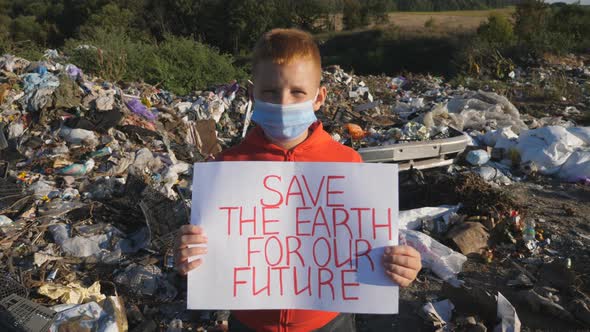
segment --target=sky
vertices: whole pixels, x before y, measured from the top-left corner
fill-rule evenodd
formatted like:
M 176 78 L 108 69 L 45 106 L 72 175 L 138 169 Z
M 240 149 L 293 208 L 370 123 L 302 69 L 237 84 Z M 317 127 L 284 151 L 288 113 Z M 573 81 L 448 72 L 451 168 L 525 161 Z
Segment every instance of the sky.
M 546 2 L 551 3 L 559 2 L 572 3 L 576 2 L 578 1 L 572 0 L 546 0 Z M 586 5 L 590 5 L 590 0 L 580 0 L 581 4 Z

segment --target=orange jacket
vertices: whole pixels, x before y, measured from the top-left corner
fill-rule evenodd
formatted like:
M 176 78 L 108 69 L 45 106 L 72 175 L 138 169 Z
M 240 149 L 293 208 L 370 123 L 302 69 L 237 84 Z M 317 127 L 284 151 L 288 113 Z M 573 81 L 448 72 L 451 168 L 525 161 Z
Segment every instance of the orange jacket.
M 306 140 L 291 150 L 286 150 L 268 141 L 260 127 L 254 128 L 247 136 L 242 143 L 223 152 L 216 160 L 221 161 L 279 161 L 314 162 L 362 162 L 362 158 L 356 151 L 333 140 L 331 136 L 323 130 L 322 124 L 318 121 L 310 126 L 311 133 Z M 257 331 L 282 332 L 309 331 L 321 328 L 337 316 L 338 312 L 332 312 L 308 310 L 250 310 L 246 311 L 232 311 L 232 315 L 245 325 Z

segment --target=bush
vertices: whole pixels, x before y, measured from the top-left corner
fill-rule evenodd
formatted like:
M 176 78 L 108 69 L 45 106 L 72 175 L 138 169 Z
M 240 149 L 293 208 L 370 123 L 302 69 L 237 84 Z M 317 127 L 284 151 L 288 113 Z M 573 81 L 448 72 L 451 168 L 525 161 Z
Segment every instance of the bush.
M 514 69 L 515 65 L 509 56 L 512 54 L 516 39 L 512 22 L 506 17 L 498 13 L 493 13 L 489 16 L 487 21 L 481 24 L 477 31 L 477 35 L 466 42 L 463 51 L 457 55 L 458 63 L 462 64 L 463 72 L 475 77 L 489 77 L 495 79 L 506 79 L 509 73 Z
M 479 39 L 495 46 L 501 46 L 506 47 L 514 44 L 515 38 L 513 24 L 504 16 L 498 13 L 493 13 L 488 17 L 488 21 L 484 23 L 478 28 L 477 32 Z
M 70 61 L 86 71 L 107 80 L 114 81 L 144 81 L 153 85 L 157 84 L 177 94 L 187 94 L 194 90 L 204 88 L 214 84 L 224 83 L 234 79 L 242 79 L 246 77 L 245 72 L 241 69 L 234 67 L 232 56 L 220 54 L 217 50 L 188 38 L 167 36 L 161 44 L 137 40 L 133 40 L 124 33 L 120 31 L 97 29 L 94 35 L 87 40 L 68 40 L 66 44 L 66 54 L 70 56 Z
M 94 32 L 92 36 L 83 40 L 68 40 L 66 43 L 66 52 L 70 57 L 72 62 L 87 71 L 107 80 L 116 82 L 121 80 L 127 75 L 127 61 L 129 54 L 138 48 L 123 30 L 97 28 Z
M 167 88 L 179 94 L 186 94 L 195 89 L 202 88 L 218 83 L 225 83 L 233 79 L 242 79 L 246 77 L 245 73 L 241 70 L 233 66 L 233 61 L 232 56 L 221 54 L 215 49 L 187 38 L 177 37 L 168 37 L 165 42 L 158 47 L 156 52 L 160 70 L 161 77 L 152 77 L 150 83 L 154 83 L 158 79 L 162 81 L 163 85 Z
M 35 43 L 31 41 L 27 41 L 15 42 L 8 38 L 5 38 L 0 35 L 0 55 L 6 54 L 10 54 L 26 59 L 30 61 L 37 61 L 43 59 L 44 50 L 40 46 Z

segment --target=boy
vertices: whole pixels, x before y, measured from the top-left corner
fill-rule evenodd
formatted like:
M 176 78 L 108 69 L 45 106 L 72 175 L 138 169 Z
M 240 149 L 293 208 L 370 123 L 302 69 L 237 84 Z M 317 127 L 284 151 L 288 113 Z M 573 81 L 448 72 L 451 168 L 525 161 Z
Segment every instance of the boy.
M 255 101 L 252 119 L 257 125 L 240 144 L 223 152 L 217 159 L 223 161 L 362 162 L 360 155 L 355 151 L 334 141 L 329 134 L 324 131 L 321 122 L 317 121 L 315 113 L 325 101 L 327 93 L 326 87 L 320 86 L 321 74 L 321 63 L 319 50 L 311 35 L 300 30 L 288 29 L 275 29 L 263 35 L 254 49 L 252 73 L 254 82 L 253 94 Z M 348 331 L 355 330 L 353 316 L 331 312 L 304 310 L 257 310 L 232 312 L 232 316 L 238 320 L 237 324 L 256 331 Z M 387 274 L 393 282 L 405 287 L 413 281 L 421 268 L 420 255 L 416 250 L 408 246 L 394 246 L 386 249 L 383 262 Z M 203 229 L 197 226 L 186 225 L 181 228 L 181 233 L 177 254 L 177 267 L 180 274 L 184 274 L 202 264 L 200 259 L 188 263 L 188 257 L 205 254 L 207 249 L 201 247 L 189 248 L 189 245 L 207 243 L 207 238 Z M 230 330 L 237 330 L 230 323 Z

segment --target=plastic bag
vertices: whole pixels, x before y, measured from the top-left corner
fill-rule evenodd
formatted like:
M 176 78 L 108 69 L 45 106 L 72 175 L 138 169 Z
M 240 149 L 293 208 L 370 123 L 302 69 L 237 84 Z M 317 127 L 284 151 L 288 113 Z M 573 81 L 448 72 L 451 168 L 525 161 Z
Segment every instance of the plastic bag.
M 519 142 L 516 148 L 520 154 L 522 163 L 533 162 L 541 173 L 549 175 L 559 172 L 560 168 L 568 159 L 575 149 L 585 145 L 584 141 L 571 133 L 566 128 L 555 126 L 550 126 L 524 132 L 520 135 Z
M 415 230 L 420 228 L 422 224 L 422 220 L 427 219 L 435 219 L 440 217 L 444 218 L 458 211 L 461 205 L 444 205 L 437 207 L 426 207 L 410 210 L 403 211 L 399 211 L 399 229 L 402 230 L 404 229 Z
M 423 267 L 431 270 L 439 277 L 450 284 L 456 287 L 460 286 L 461 282 L 456 276 L 461 270 L 463 265 L 468 258 L 460 253 L 454 251 L 425 234 L 417 231 L 409 230 L 400 230 L 400 244 L 404 243 L 411 246 L 420 252 L 422 260 Z
M 469 151 L 466 157 L 466 161 L 475 166 L 480 166 L 485 164 L 490 160 L 490 156 L 489 155 L 486 151 L 482 150 L 471 150 L 473 151 Z
M 570 156 L 560 169 L 559 176 L 562 179 L 569 182 L 582 182 L 587 181 L 590 177 L 590 149 L 573 152 Z

